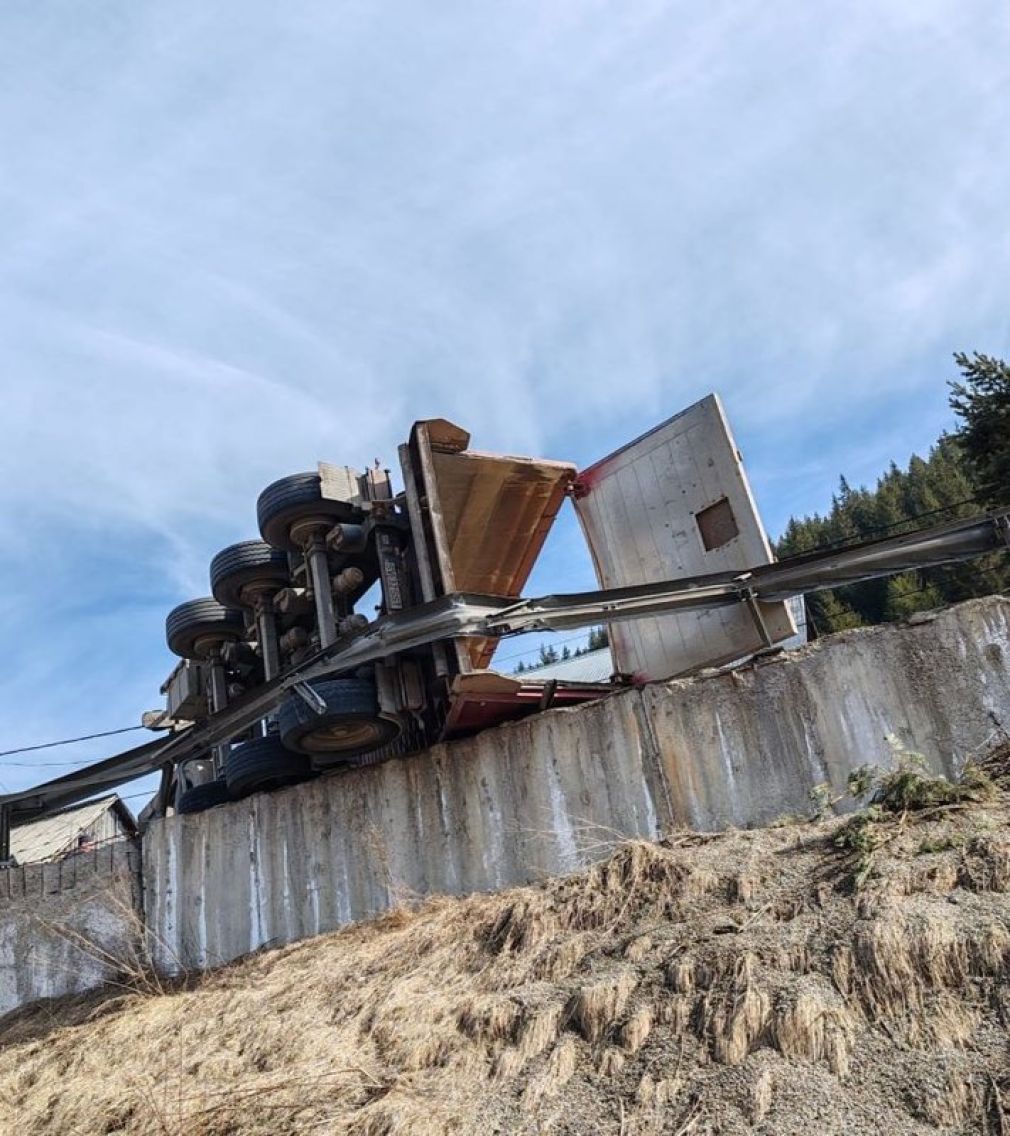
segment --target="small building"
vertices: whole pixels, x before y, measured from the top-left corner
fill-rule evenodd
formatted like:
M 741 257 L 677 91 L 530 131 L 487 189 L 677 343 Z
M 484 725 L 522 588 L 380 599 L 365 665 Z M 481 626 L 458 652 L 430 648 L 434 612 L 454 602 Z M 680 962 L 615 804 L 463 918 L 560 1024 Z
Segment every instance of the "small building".
M 596 682 L 605 683 L 610 681 L 615 669 L 610 649 L 606 646 L 599 649 L 588 651 L 549 663 L 526 667 L 518 676 L 524 679 L 528 676 L 538 682 L 552 680 L 571 682 Z
M 78 851 L 90 851 L 111 841 L 136 836 L 138 831 L 136 820 L 131 811 L 116 794 L 99 799 L 86 802 L 42 819 L 14 827 L 10 835 L 11 866 L 57 861 Z

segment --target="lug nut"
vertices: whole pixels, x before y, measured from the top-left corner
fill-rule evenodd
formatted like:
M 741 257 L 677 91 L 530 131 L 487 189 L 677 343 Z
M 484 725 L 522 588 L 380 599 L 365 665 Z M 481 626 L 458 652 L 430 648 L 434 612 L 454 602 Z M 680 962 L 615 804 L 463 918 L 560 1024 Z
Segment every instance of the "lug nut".
M 361 585 L 364 580 L 364 572 L 355 565 L 344 569 L 332 580 L 332 587 L 335 594 L 345 595 L 351 593 Z
M 367 547 L 367 537 L 363 526 L 354 524 L 337 524 L 327 534 L 326 543 L 333 551 L 347 554 L 361 552 Z
M 305 589 L 288 587 L 280 590 L 274 598 L 274 607 L 277 612 L 286 615 L 296 615 L 311 614 L 314 610 L 314 606 Z
M 294 627 L 287 631 L 279 640 L 280 647 L 286 652 L 293 652 L 303 647 L 308 643 L 309 637 L 308 633 L 304 628 L 298 627 Z

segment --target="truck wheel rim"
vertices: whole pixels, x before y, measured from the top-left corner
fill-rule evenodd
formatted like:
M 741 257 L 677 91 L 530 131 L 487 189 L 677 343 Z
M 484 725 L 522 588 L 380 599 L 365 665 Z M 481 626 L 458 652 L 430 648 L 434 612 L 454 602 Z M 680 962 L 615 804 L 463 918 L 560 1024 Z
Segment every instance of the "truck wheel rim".
M 351 751 L 373 745 L 385 735 L 382 724 L 377 720 L 344 719 L 334 721 L 321 726 L 304 735 L 300 740 L 301 747 L 309 753 L 322 753 Z

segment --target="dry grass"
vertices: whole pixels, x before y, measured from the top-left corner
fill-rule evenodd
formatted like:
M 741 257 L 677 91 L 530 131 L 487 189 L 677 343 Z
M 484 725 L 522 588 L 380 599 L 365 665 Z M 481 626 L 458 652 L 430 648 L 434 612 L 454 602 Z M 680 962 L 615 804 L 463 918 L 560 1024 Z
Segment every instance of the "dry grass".
M 848 865 L 832 843 L 845 821 L 626 845 L 585 873 L 495 895 L 435 900 L 309 942 L 252 957 L 197 980 L 161 986 L 142 958 L 122 990 L 35 1007 L 0 1022 L 0 1134 L 167 1136 L 292 1136 L 303 1133 L 432 1136 L 452 1133 L 669 1134 L 1010 1132 L 1006 1059 L 1010 1018 L 1010 844 L 1005 786 L 998 770 L 987 773 L 994 798 L 893 813 L 861 890 L 847 888 Z

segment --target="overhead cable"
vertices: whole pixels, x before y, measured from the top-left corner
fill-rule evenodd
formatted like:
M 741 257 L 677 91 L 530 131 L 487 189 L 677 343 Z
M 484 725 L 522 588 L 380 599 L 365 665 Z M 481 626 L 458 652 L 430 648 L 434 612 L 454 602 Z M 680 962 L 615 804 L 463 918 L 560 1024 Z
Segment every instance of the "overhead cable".
M 50 748 L 122 734 L 129 732 L 146 729 L 146 727 L 142 725 L 128 727 L 71 738 L 12 749 L 5 751 L 0 751 L 0 757 L 3 757 Z

